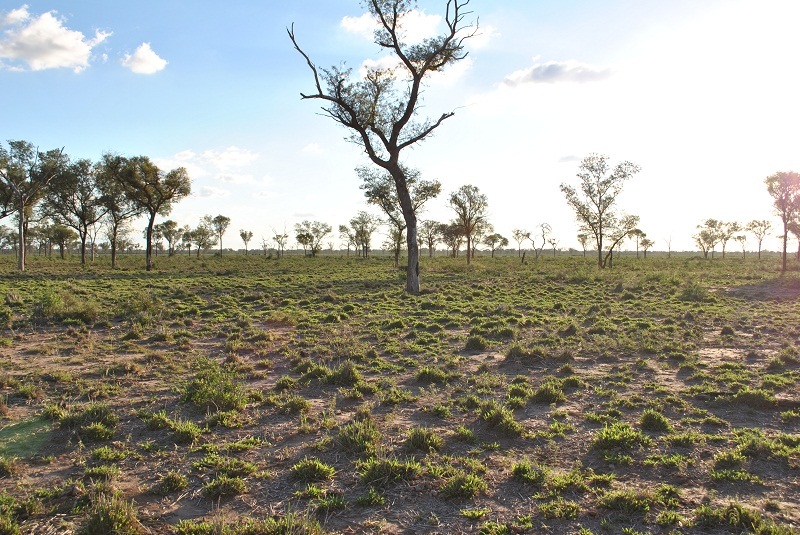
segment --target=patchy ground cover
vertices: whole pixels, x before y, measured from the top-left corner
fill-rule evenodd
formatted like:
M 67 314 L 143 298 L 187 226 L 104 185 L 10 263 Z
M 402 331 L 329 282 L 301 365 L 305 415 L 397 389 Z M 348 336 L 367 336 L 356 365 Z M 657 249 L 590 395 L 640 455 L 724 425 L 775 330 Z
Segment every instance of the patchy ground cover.
M 28 274 L 14 274 L 13 259 L 0 258 L 0 315 L 6 323 L 0 337 L 0 533 L 457 533 L 796 533 L 800 526 L 800 288 L 796 274 L 779 278 L 773 261 L 622 258 L 611 271 L 599 272 L 582 257 L 548 258 L 523 265 L 515 258 L 480 258 L 468 269 L 460 259 L 424 259 L 422 296 L 402 294 L 403 272 L 384 259 L 231 257 L 158 258 L 156 272 L 144 273 L 132 262 L 118 271 L 34 258 Z

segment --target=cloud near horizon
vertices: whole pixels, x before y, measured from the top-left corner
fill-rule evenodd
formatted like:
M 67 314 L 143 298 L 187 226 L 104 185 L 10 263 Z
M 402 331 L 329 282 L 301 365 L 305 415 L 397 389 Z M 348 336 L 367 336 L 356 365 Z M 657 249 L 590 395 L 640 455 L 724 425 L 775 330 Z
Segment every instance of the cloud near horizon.
M 0 20 L 0 28 L 4 28 L 4 34 L 0 41 L 0 68 L 4 67 L 10 70 L 24 71 L 23 63 L 32 71 L 63 68 L 70 68 L 78 74 L 89 66 L 93 49 L 113 34 L 96 29 L 94 38 L 88 39 L 82 32 L 65 27 L 63 19 L 57 17 L 57 11 L 49 11 L 36 17 L 30 15 L 27 4 L 19 8 L 5 13 Z M 10 59 L 10 64 L 3 63 Z
M 513 87 L 533 83 L 559 83 L 563 82 L 580 83 L 586 83 L 599 81 L 609 78 L 612 74 L 612 70 L 608 68 L 597 67 L 573 61 L 559 62 L 552 61 L 544 63 L 537 63 L 528 68 L 516 71 L 506 77 L 503 82 L 504 86 Z
M 157 55 L 152 49 L 149 43 L 145 42 L 140 45 L 133 54 L 126 54 L 121 61 L 121 65 L 138 74 L 153 74 L 164 69 L 169 62 Z

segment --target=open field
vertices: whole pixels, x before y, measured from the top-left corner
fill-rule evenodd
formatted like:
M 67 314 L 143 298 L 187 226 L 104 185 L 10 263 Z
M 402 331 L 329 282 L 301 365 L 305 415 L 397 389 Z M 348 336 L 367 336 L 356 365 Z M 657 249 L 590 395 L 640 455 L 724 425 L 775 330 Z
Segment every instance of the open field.
M 777 260 L 621 258 L 612 270 L 597 271 L 592 257 L 547 257 L 521 265 L 516 257 L 480 258 L 468 269 L 463 259 L 422 259 L 422 296 L 403 294 L 404 273 L 387 259 L 230 257 L 156 257 L 155 272 L 143 272 L 143 259 L 125 258 L 119 270 L 32 257 L 28 273 L 16 275 L 12 257 L 0 257 L 0 315 L 6 323 L 0 337 L 3 427 L 0 434 L 0 533 L 119 533 L 241 534 L 288 533 L 798 533 L 800 524 L 800 282 L 796 271 L 779 278 Z

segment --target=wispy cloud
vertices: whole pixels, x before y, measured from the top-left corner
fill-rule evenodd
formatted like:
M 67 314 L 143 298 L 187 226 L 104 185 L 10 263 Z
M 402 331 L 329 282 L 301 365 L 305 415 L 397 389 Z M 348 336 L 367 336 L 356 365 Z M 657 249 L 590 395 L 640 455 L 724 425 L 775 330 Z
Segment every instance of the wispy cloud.
M 544 63 L 536 63 L 530 67 L 516 71 L 506 77 L 502 84 L 511 87 L 532 83 L 560 83 L 564 82 L 579 83 L 595 82 L 606 79 L 611 76 L 612 72 L 610 68 L 592 66 L 574 61 L 558 62 L 552 61 Z
M 86 69 L 90 63 L 93 48 L 107 39 L 112 33 L 97 30 L 93 38 L 87 38 L 82 32 L 65 27 L 63 19 L 57 17 L 57 11 L 50 11 L 35 17 L 30 14 L 26 4 L 19 8 L 8 12 L 0 18 L 0 28 L 4 28 L 4 35 L 0 41 L 0 65 L 11 70 L 25 70 L 24 65 L 29 69 L 35 71 L 60 68 L 70 68 L 77 73 Z
M 412 10 L 403 17 L 401 24 L 402 28 L 400 36 L 405 43 L 414 44 L 422 41 L 426 38 L 435 36 L 443 18 L 439 15 L 428 15 L 422 10 Z M 358 17 L 343 17 L 339 26 L 349 33 L 353 33 L 371 40 L 379 26 L 379 21 L 368 12 Z
M 218 198 L 230 196 L 230 192 L 227 190 L 210 186 L 204 186 L 200 189 L 199 196 L 205 198 Z
M 152 49 L 149 43 L 142 43 L 133 54 L 126 54 L 121 61 L 122 66 L 126 67 L 133 72 L 139 74 L 153 74 L 164 69 L 169 62 L 156 54 Z

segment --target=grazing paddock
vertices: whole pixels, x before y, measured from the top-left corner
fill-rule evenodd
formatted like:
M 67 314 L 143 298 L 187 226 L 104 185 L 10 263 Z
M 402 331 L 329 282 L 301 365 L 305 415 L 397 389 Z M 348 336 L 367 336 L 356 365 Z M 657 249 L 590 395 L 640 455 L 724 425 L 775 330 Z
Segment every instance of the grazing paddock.
M 0 337 L 0 378 L 3 426 L 0 430 L 0 532 L 5 533 L 439 533 L 796 533 L 800 524 L 800 281 L 794 271 L 779 278 L 777 260 L 620 257 L 612 270 L 598 270 L 592 257 L 547 257 L 521 265 L 517 256 L 478 256 L 469 267 L 464 259 L 422 258 L 422 295 L 404 294 L 405 273 L 386 258 L 227 256 L 221 257 L 155 257 L 155 270 L 145 274 L 141 258 L 121 258 L 121 269 L 109 270 L 103 258 L 83 270 L 76 262 L 31 257 L 27 273 L 17 275 L 13 258 L 0 256 L 0 292 L 5 325 Z

